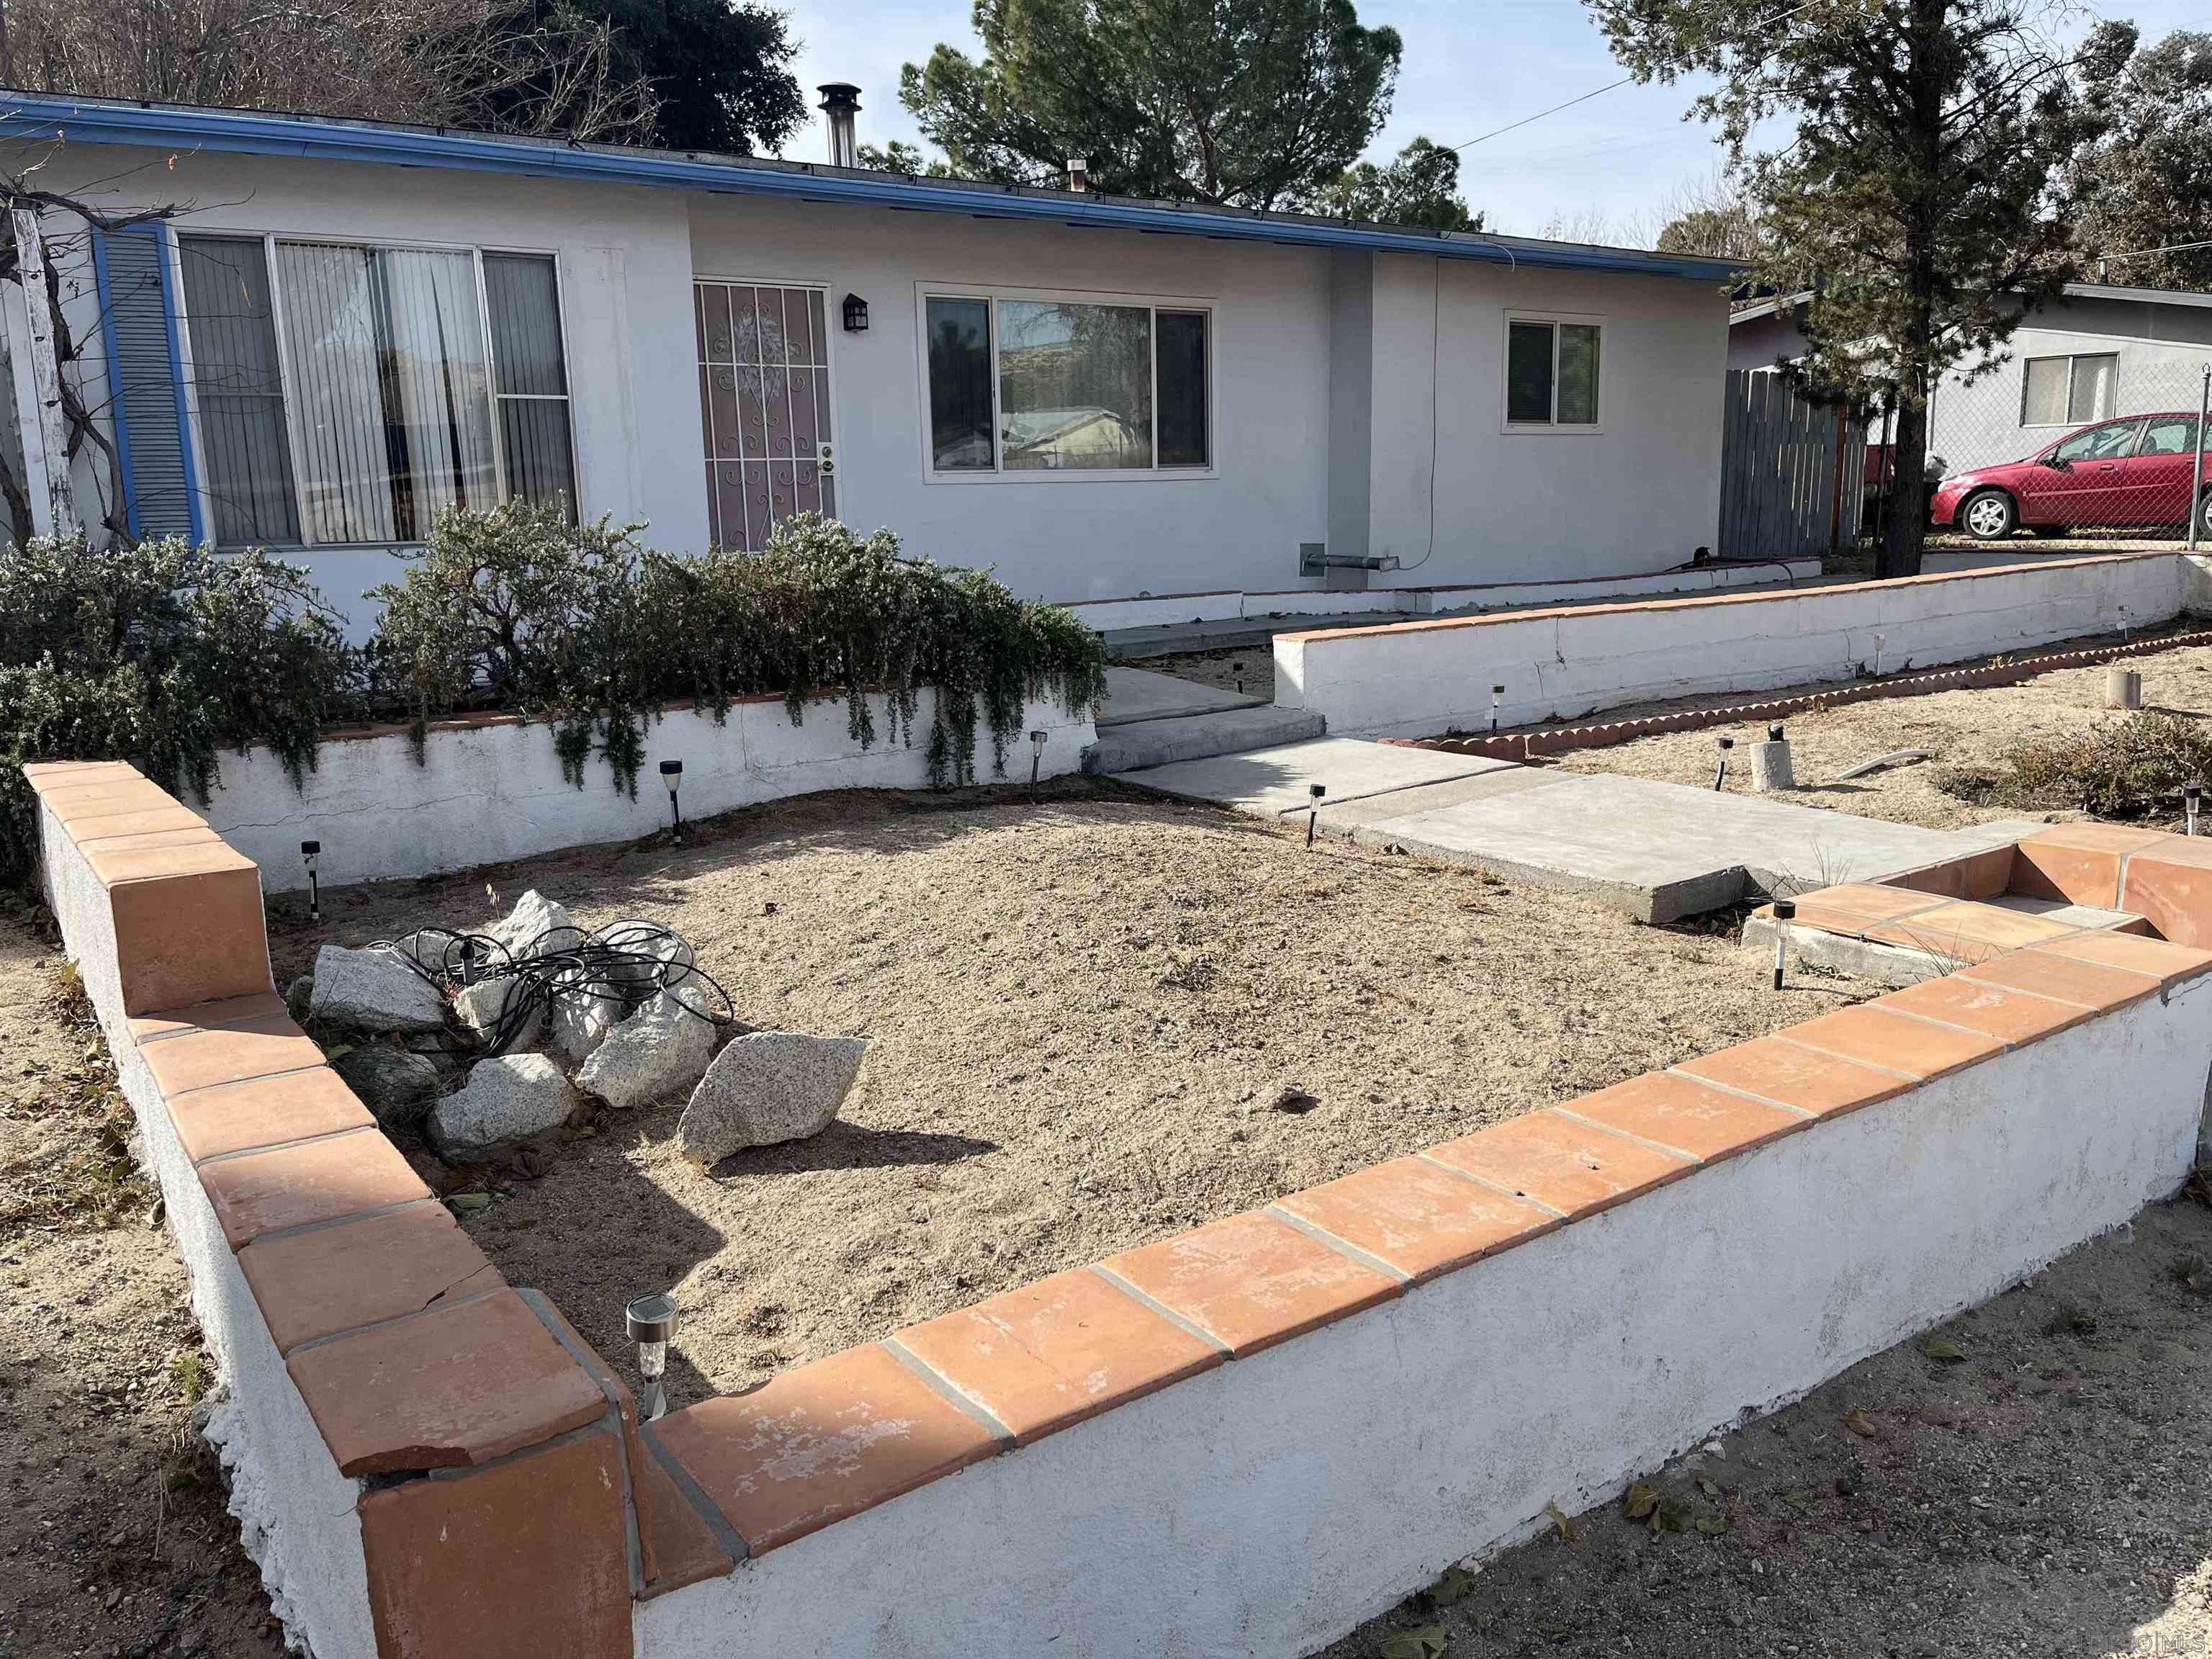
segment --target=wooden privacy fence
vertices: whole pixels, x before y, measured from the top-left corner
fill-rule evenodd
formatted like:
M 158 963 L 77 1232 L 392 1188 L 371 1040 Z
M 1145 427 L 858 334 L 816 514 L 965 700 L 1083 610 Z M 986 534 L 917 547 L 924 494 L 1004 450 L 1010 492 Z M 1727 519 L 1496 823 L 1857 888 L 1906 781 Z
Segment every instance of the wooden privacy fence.
M 1726 375 L 1723 483 L 1718 550 L 1723 557 L 1738 559 L 1816 556 L 1852 542 L 1858 532 L 1865 441 L 1863 431 L 1834 410 L 1813 406 L 1772 371 L 1734 370 Z

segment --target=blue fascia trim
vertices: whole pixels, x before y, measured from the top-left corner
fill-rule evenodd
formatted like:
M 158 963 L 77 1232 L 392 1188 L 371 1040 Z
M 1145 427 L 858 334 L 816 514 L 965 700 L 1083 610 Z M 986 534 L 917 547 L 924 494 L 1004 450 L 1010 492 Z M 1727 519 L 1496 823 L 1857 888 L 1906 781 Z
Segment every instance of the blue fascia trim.
M 198 482 L 198 460 L 186 388 L 179 321 L 182 314 L 181 297 L 177 291 L 173 264 L 177 250 L 173 227 L 163 224 L 149 228 L 157 242 L 161 288 L 172 391 L 175 406 L 180 460 L 187 500 L 191 539 L 195 548 L 205 546 L 210 539 L 205 517 L 205 503 Z
M 1735 270 L 1730 262 L 1691 257 L 1260 217 L 1124 201 L 988 191 L 889 176 L 789 170 L 676 155 L 222 110 L 84 102 L 27 94 L 0 94 L 0 137 L 35 141 L 63 136 L 76 141 L 494 173 L 574 181 L 639 185 L 737 194 L 1309 246 L 1397 252 L 1549 268 L 1579 269 L 1728 283 Z
M 125 403 L 123 395 L 123 376 L 116 330 L 106 233 L 95 229 L 91 236 L 97 302 L 100 308 L 105 374 L 108 387 L 107 399 L 121 478 L 126 526 L 133 538 L 141 534 L 137 483 L 131 459 Z

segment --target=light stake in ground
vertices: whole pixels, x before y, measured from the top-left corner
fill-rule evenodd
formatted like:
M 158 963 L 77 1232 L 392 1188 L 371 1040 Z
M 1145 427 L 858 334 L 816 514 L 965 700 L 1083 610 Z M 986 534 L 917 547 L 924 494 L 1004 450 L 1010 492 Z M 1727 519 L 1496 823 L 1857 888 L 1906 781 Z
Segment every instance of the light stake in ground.
M 1723 788 L 1727 774 L 1729 752 L 1734 745 L 1734 740 L 1731 737 L 1723 736 L 1717 740 L 1719 752 L 1717 767 L 1712 788 L 1717 793 Z
M 671 803 L 673 840 L 679 845 L 683 843 L 683 830 L 678 797 L 683 766 L 682 760 L 661 761 L 659 769 Z
M 1504 688 L 1502 684 L 1493 684 L 1492 690 L 1490 730 L 1494 736 L 1499 729 L 1500 702 Z
M 1794 901 L 1778 898 L 1772 905 L 1773 917 L 1777 924 L 1772 982 L 1774 990 L 1778 993 L 1783 988 L 1785 962 L 1787 924 L 1793 921 L 1796 914 Z
M 2192 781 L 2185 788 L 2185 835 L 2194 838 L 2197 833 L 2197 824 L 2202 797 L 2202 785 Z
M 303 840 L 301 844 L 301 851 L 310 881 L 310 919 L 320 921 L 318 868 L 321 844 L 319 840 Z
M 1032 749 L 1032 765 L 1031 781 L 1033 787 L 1038 781 L 1042 759 L 1048 740 L 1048 733 L 1043 728 L 1030 731 L 1029 736 Z
M 625 1306 L 625 1322 L 629 1336 L 637 1345 L 639 1373 L 644 1386 L 638 1406 L 642 1421 L 653 1421 L 665 1415 L 667 1408 L 665 1385 L 665 1373 L 668 1343 L 672 1336 L 678 1310 L 672 1293 L 660 1292 L 635 1299 Z
M 1319 782 L 1309 785 L 1310 807 L 1306 844 L 1309 848 L 1313 845 L 1318 806 L 1326 792 L 1326 787 Z

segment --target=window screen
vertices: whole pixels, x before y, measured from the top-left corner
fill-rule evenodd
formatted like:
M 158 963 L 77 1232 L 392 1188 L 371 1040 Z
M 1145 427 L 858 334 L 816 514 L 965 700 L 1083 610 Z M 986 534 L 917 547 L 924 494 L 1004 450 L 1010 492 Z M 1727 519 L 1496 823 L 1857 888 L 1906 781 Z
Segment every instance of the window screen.
M 2072 360 L 2073 369 L 2067 418 L 2070 422 L 2086 422 L 2108 417 L 2114 412 L 2118 356 L 2102 355 L 2092 356 L 2079 356 Z
M 993 437 L 992 369 L 989 303 L 983 300 L 932 299 L 926 302 L 933 465 L 939 471 L 989 471 L 996 464 Z
M 1164 467 L 1204 467 L 1211 464 L 1207 373 L 1206 314 L 1163 311 L 1157 313 L 1157 386 L 1159 465 Z
M 572 521 L 575 514 L 570 416 L 556 275 L 550 256 L 486 253 L 483 260 L 485 292 L 492 337 L 498 422 L 509 495 L 540 504 L 565 501 Z
M 296 542 L 299 532 L 273 308 L 263 244 L 258 240 L 189 235 L 179 237 L 180 273 L 188 321 L 192 384 L 215 538 L 225 546 Z
M 1548 323 L 1514 321 L 1509 325 L 1507 375 L 1507 419 L 1511 423 L 1549 423 L 1552 419 L 1553 381 L 1553 325 Z
M 1593 325 L 1561 325 L 1559 343 L 1558 392 L 1556 418 L 1559 424 L 1595 425 L 1598 421 L 1600 329 Z

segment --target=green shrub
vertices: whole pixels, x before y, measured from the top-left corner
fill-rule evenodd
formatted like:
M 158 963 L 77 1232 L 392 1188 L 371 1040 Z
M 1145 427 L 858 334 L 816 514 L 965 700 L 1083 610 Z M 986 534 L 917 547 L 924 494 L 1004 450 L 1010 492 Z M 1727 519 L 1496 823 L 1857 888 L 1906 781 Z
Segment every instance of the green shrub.
M 1097 637 L 1063 609 L 1021 602 L 988 574 L 902 557 L 889 532 L 862 539 L 842 525 L 807 514 L 781 526 L 763 553 L 715 550 L 696 559 L 640 550 L 634 526 L 570 526 L 558 510 L 516 503 L 481 515 L 451 512 L 438 521 L 425 555 L 398 582 L 376 590 L 386 609 L 369 653 L 380 694 L 402 705 L 418 722 L 464 708 L 499 705 L 551 723 L 568 776 L 580 786 L 584 763 L 595 746 L 612 767 L 617 787 L 635 794 L 645 723 L 663 703 L 688 701 L 721 717 L 739 696 L 781 695 L 795 725 L 810 697 L 841 695 L 855 742 L 910 742 L 921 687 L 939 691 L 927 757 L 938 787 L 970 783 L 978 724 L 989 729 L 997 773 L 1030 697 L 1057 696 L 1073 713 L 1091 707 L 1103 692 L 1103 650 Z M 891 730 L 878 733 L 866 694 L 885 695 Z
M 297 784 L 313 766 L 319 730 L 358 711 L 358 665 L 302 570 L 256 552 L 216 558 L 173 538 L 114 551 L 92 551 L 80 535 L 0 549 L 0 881 L 21 882 L 33 867 L 34 810 L 20 765 L 52 759 L 125 759 L 173 793 L 208 800 L 221 750 L 270 747 Z
M 2127 819 L 2178 814 L 2185 786 L 2212 777 L 2212 732 L 2198 723 L 2148 709 L 2076 735 L 2014 747 L 2002 753 L 1996 768 L 1951 768 L 1936 776 L 1939 787 L 1975 805 L 2006 805 L 2038 810 L 2080 810 L 2102 818 Z

